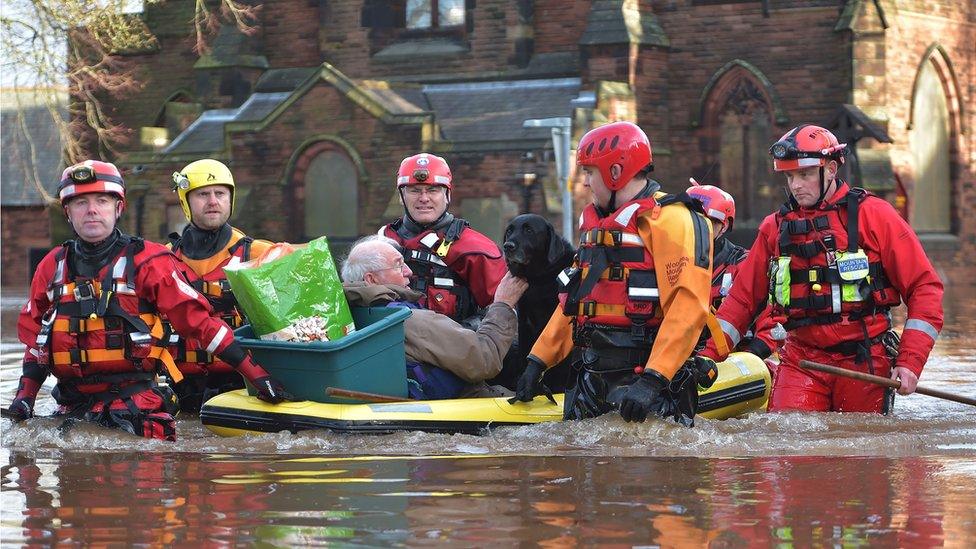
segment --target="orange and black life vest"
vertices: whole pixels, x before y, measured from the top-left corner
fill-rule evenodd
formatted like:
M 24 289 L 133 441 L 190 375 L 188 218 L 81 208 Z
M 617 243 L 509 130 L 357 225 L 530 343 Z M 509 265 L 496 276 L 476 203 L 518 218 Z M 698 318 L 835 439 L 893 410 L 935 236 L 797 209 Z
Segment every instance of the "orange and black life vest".
M 127 382 L 154 380 L 160 364 L 176 379 L 182 379 L 165 344 L 169 335 L 154 304 L 137 296 L 135 281 L 136 267 L 154 257 L 156 252 L 146 250 L 142 238 L 127 236 L 128 241 L 113 261 L 101 269 L 99 278 L 95 279 L 74 276 L 70 271 L 68 254 L 74 242 L 69 241 L 56 251 L 54 273 L 47 287 L 47 295 L 51 305 L 43 316 L 36 342 L 36 348 L 45 354 L 52 371 L 60 382 L 74 384 L 83 393 L 102 392 L 105 384 L 118 385 Z
M 171 241 L 169 245 L 178 258 L 190 268 L 183 273 L 191 286 L 206 297 L 219 318 L 235 330 L 246 322 L 237 304 L 223 270 L 225 267 L 248 261 L 252 258 L 252 247 L 256 242 L 260 243 L 262 248 L 270 247 L 271 243 L 266 241 L 256 241 L 239 230 L 231 227 L 231 236 L 223 250 L 207 258 L 198 260 L 187 258 L 181 249 L 181 238 L 176 234 L 170 235 Z M 187 375 L 205 374 L 209 372 L 233 372 L 232 367 L 216 358 L 197 342 L 188 342 L 170 329 L 171 351 L 181 371 Z

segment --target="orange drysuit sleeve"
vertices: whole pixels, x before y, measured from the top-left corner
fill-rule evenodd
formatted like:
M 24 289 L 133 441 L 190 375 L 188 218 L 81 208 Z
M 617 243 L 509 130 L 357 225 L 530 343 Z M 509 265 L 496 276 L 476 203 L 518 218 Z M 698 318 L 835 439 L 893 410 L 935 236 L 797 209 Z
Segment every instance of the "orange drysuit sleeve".
M 712 243 L 711 224 L 702 216 L 686 208 L 675 205 L 644 213 L 638 220 L 638 230 L 645 245 L 652 251 L 659 290 L 663 318 L 654 341 L 646 366 L 670 379 L 692 353 L 706 321 L 710 307 Z

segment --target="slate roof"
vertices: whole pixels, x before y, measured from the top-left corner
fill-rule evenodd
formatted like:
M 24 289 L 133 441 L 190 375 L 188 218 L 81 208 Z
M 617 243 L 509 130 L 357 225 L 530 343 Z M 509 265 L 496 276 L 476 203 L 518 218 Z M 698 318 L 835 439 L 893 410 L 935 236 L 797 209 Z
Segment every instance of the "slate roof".
M 254 93 L 239 107 L 235 109 L 217 109 L 204 111 L 198 119 L 179 135 L 164 149 L 164 153 L 203 153 L 214 152 L 222 150 L 224 145 L 224 128 L 227 123 L 234 122 L 258 122 L 262 120 L 290 96 L 292 92 L 272 92 L 270 93 Z
M 529 140 L 548 140 L 551 132 L 546 128 L 521 128 L 525 119 L 571 116 L 573 100 L 580 96 L 580 78 L 556 78 L 506 81 L 426 84 L 349 79 L 331 66 L 304 69 L 283 69 L 268 71 L 256 84 L 254 93 L 238 108 L 206 111 L 169 144 L 163 154 L 213 153 L 224 150 L 225 128 L 228 123 L 259 123 L 279 107 L 307 90 L 310 78 L 317 73 L 375 115 L 411 124 L 417 117 L 433 112 L 433 118 L 440 130 L 439 140 L 455 143 L 509 142 Z
M 0 141 L 0 203 L 4 206 L 31 206 L 44 205 L 44 200 L 34 185 L 34 173 L 48 193 L 53 196 L 57 190 L 60 174 L 64 167 L 60 135 L 47 106 L 32 90 L 17 91 L 1 90 L 0 95 L 0 125 L 3 137 Z M 63 118 L 67 116 L 67 93 L 56 91 L 60 114 Z M 33 156 L 29 145 L 31 141 L 34 147 Z M 17 117 L 23 116 L 23 125 Z
M 595 0 L 591 7 L 586 28 L 580 38 L 579 45 L 625 44 L 627 43 L 670 47 L 670 41 L 654 15 L 649 8 L 643 14 L 637 2 L 626 2 L 622 0 Z
M 560 78 L 531 80 L 427 85 L 422 90 L 430 104 L 441 131 L 441 139 L 453 142 L 496 141 L 527 139 L 549 139 L 551 131 L 547 128 L 523 128 L 522 124 L 525 119 L 571 116 L 572 112 L 571 101 L 579 96 L 581 83 L 579 78 Z

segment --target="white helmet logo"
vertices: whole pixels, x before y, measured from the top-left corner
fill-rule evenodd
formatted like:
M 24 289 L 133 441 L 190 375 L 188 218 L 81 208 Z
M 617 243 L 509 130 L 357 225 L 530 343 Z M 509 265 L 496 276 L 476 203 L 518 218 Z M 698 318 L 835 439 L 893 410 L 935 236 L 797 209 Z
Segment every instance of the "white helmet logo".
M 429 160 L 426 156 L 422 156 L 417 159 L 417 165 L 420 166 L 425 166 L 429 164 Z

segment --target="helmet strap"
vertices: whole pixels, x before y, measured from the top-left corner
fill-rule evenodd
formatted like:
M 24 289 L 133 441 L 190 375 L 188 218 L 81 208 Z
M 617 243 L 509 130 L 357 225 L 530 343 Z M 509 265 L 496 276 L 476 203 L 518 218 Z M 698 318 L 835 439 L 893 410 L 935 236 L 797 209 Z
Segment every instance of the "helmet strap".
M 824 166 L 819 166 L 819 173 L 820 191 L 819 196 L 814 206 L 821 204 L 825 197 L 826 192 L 825 177 L 825 173 Z

